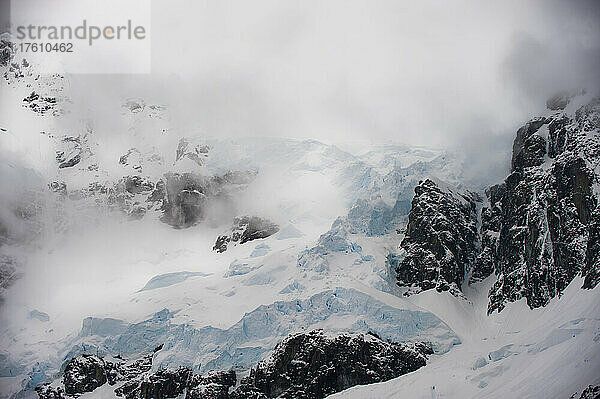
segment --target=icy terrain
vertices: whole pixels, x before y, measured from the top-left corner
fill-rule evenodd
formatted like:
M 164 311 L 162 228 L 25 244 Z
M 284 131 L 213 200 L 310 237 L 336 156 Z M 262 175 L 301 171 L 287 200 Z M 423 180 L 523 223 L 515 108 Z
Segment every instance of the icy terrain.
M 0 398 L 35 396 L 33 389 L 45 382 L 59 385 L 64 365 L 79 353 L 132 358 L 152 353 L 152 373 L 184 366 L 199 372 L 233 369 L 243 374 L 271 355 L 272 350 L 291 334 L 321 329 L 333 334 L 367 332 L 394 342 L 428 342 L 434 351 L 423 368 L 387 382 L 352 388 L 337 395 L 341 398 L 568 397 L 588 386 L 600 384 L 600 289 L 581 290 L 582 280 L 578 275 L 561 294 L 550 299 L 548 305 L 531 310 L 522 300 L 508 303 L 502 311 L 487 315 L 489 289 L 496 283 L 496 274 L 469 285 L 469 265 L 454 262 L 455 254 L 443 253 L 456 270 L 452 279 L 420 293 L 397 285 L 397 261 L 406 255 L 400 247 L 407 233 L 418 234 L 407 228 L 417 186 L 429 185 L 440 195 L 423 197 L 422 214 L 435 235 L 442 219 L 443 249 L 454 245 L 453 228 L 468 222 L 471 231 L 480 226 L 484 186 L 472 184 L 463 153 L 391 144 L 340 146 L 317 141 L 276 138 L 212 138 L 203 132 L 179 129 L 168 107 L 149 100 L 123 98 L 119 104 L 108 104 L 115 120 L 78 119 L 77 99 L 67 100 L 69 82 L 61 77 L 36 80 L 30 65 L 9 65 L 3 80 L 0 128 L 2 181 L 12 188 L 1 193 L 0 257 L 3 266 L 0 317 Z M 102 386 L 80 398 L 114 397 L 114 389 Z M 479 250 L 479 238 L 471 237 L 457 252 Z M 442 261 L 426 268 L 439 281 Z M 223 235 L 229 239 L 223 251 L 217 243 Z M 431 207 L 430 198 L 450 206 Z M 251 220 L 260 227 L 248 233 Z M 447 218 L 462 211 L 464 218 Z
M 23 277 L 12 286 L 2 313 L 4 320 L 3 347 L 8 360 L 15 365 L 4 371 L 4 386 L 13 391 L 33 387 L 54 375 L 64 360 L 82 351 L 129 354 L 139 353 L 165 343 L 154 364 L 200 366 L 202 370 L 252 366 L 289 333 L 310 328 L 346 331 L 372 331 L 394 341 L 425 340 L 433 342 L 440 354 L 461 341 L 452 330 L 431 313 L 393 295 L 394 287 L 386 261 L 388 249 L 395 246 L 395 230 L 385 226 L 392 220 L 401 223 L 407 211 L 392 212 L 394 204 L 386 204 L 382 199 L 364 200 L 353 206 L 357 186 L 379 197 L 383 180 L 375 168 L 346 153 L 322 156 L 332 148 L 313 142 L 278 141 L 277 145 L 284 151 L 286 146 L 299 155 L 286 154 L 280 162 L 299 157 L 300 161 L 284 168 L 274 160 L 269 173 L 266 157 L 258 157 L 260 169 L 257 179 L 240 196 L 241 213 L 268 216 L 284 228 L 270 237 L 231 247 L 221 254 L 212 250 L 215 239 L 228 226 L 197 225 L 184 230 L 174 230 L 151 215 L 132 221 L 108 213 L 107 219 L 100 219 L 88 210 L 75 209 L 69 212 L 86 215 L 88 219 L 71 221 L 67 231 L 25 256 Z M 349 168 L 362 168 L 371 180 L 347 182 L 339 176 Z M 43 320 L 28 317 L 33 309 L 49 316 Z M 384 207 L 390 215 L 378 216 L 377 207 Z M 83 200 L 65 203 L 73 208 L 87 200 Z M 406 182 L 409 191 L 418 176 Z
M 461 342 L 454 332 L 436 316 L 394 295 L 395 287 L 386 259 L 407 216 L 414 186 L 433 171 L 444 177 L 450 156 L 438 150 L 389 145 L 356 155 L 316 141 L 265 138 L 232 140 L 209 139 L 194 134 L 184 138 L 170 136 L 168 109 L 138 100 L 124 100 L 117 113 L 125 128 L 117 146 L 101 124 L 77 122 L 66 136 L 62 124 L 70 125 L 69 114 L 51 119 L 20 106 L 4 119 L 10 133 L 2 137 L 22 158 L 3 158 L 3 174 L 17 182 L 27 169 L 37 179 L 5 202 L 9 211 L 31 202 L 30 237 L 2 247 L 19 265 L 20 277 L 7 290 L 2 311 L 2 393 L 5 397 L 21 391 L 28 393 L 39 384 L 57 377 L 62 364 L 74 355 L 84 352 L 135 355 L 165 344 L 153 363 L 155 368 L 185 365 L 203 370 L 252 367 L 289 333 L 317 328 L 333 331 L 370 331 L 395 341 L 428 341 L 442 354 Z M 167 173 L 194 173 L 206 176 L 228 176 L 230 172 L 250 176 L 243 184 L 210 203 L 204 221 L 176 230 L 163 220 L 159 206 L 145 206 L 152 195 L 147 190 Z M 260 216 L 282 227 L 273 235 L 229 247 L 222 253 L 213 250 L 216 238 L 228 230 L 234 215 Z M 29 126 L 43 126 L 41 135 L 33 129 L 22 138 L 13 133 L 22 121 L 31 119 Z M 23 78 L 11 80 L 9 87 L 15 104 L 23 91 Z
M 361 387 L 356 387 L 332 396 L 336 398 L 521 398 L 569 398 L 577 392 L 576 398 L 587 386 L 600 384 L 600 350 L 600 289 L 582 293 L 580 287 L 584 281 L 579 278 L 572 282 L 561 298 L 554 298 L 546 307 L 532 310 L 521 300 L 508 306 L 500 314 L 486 315 L 487 297 L 490 281 L 483 282 L 466 291 L 466 299 L 457 298 L 447 293 L 440 294 L 430 291 L 411 296 L 410 300 L 426 309 L 430 309 L 456 331 L 462 342 L 450 352 L 434 359 L 423 369 L 387 382 Z

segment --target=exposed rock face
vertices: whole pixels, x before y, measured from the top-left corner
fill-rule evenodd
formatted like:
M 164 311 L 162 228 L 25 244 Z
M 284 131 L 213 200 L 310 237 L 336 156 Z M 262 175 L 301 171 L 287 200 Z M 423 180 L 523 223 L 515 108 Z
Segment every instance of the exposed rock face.
M 183 228 L 188 227 L 202 220 L 205 216 L 205 209 L 208 195 L 216 194 L 216 188 L 210 179 L 203 176 L 190 173 L 179 174 L 169 173 L 165 175 L 162 205 L 163 215 L 161 219 L 164 222 L 178 228 Z
M 596 207 L 595 211 L 592 214 L 589 226 L 589 233 L 585 263 L 581 274 L 585 276 L 583 288 L 592 289 L 600 282 L 600 207 Z
M 0 67 L 4 67 L 8 65 L 10 62 L 15 51 L 13 43 L 9 41 L 4 39 L 0 39 Z
M 131 148 L 119 158 L 119 164 L 121 165 L 130 167 L 137 172 L 141 173 L 143 169 L 141 164 L 143 160 L 142 154 L 135 148 Z
M 386 342 L 373 335 L 365 334 L 345 334 L 329 337 L 320 330 L 292 335 L 278 345 L 270 358 L 253 368 L 249 377 L 243 379 L 240 386 L 230 397 L 239 398 L 322 398 L 355 385 L 375 383 L 388 380 L 418 369 L 426 364 L 427 355 L 434 353 L 427 345 L 419 343 L 413 344 L 400 344 Z
M 66 198 L 73 201 L 86 201 L 92 206 L 103 206 L 108 209 L 121 211 L 132 219 L 140 219 L 151 211 L 160 212 L 160 220 L 176 228 L 187 228 L 203 221 L 209 213 L 209 208 L 215 204 L 226 212 L 234 212 L 234 205 L 232 199 L 237 192 L 245 188 L 256 174 L 243 172 L 228 172 L 221 176 L 206 176 L 195 173 L 167 173 L 158 179 L 152 179 L 142 174 L 135 174 L 135 167 L 134 174 L 126 175 L 116 181 L 92 182 L 86 187 L 71 190 L 63 181 L 52 182 L 49 186 L 50 191 L 56 194 L 62 201 Z M 75 167 L 81 172 L 83 161 L 88 158 L 89 148 L 81 144 L 83 139 L 70 137 L 67 141 L 73 145 L 72 149 L 57 152 L 58 167 L 67 169 Z
M 472 283 L 480 281 L 488 277 L 494 272 L 496 265 L 495 261 L 498 244 L 498 240 L 502 223 L 502 210 L 499 200 L 503 197 L 506 192 L 506 184 L 499 184 L 486 189 L 486 194 L 489 200 L 489 207 L 483 207 L 480 214 L 481 222 L 480 235 L 481 249 L 475 261 L 469 282 Z
M 236 374 L 232 369 L 231 371 L 210 372 L 201 376 L 199 375 L 194 375 L 191 380 L 190 386 L 186 395 L 186 399 L 229 399 L 230 397 L 229 391 L 235 386 L 237 381 Z
M 475 260 L 476 255 L 477 229 L 476 196 L 470 193 L 464 194 L 427 178 L 416 187 L 405 238 L 401 241 L 401 246 L 406 252 L 406 256 L 394 265 L 399 286 L 411 286 L 409 293 L 435 288 L 439 291 L 450 290 L 455 293 L 459 292 L 466 273 Z
M 123 178 L 124 190 L 131 194 L 137 194 L 151 192 L 154 188 L 154 184 L 149 180 L 137 175 L 127 176 Z
M 237 379 L 235 371 L 211 371 L 201 375 L 195 374 L 190 368 L 164 369 L 151 372 L 153 355 L 149 354 L 133 362 L 119 357 L 107 359 L 94 355 L 83 355 L 73 358 L 68 362 L 61 383 L 45 384 L 37 387 L 36 391 L 41 399 L 73 398 L 107 384 L 114 386 L 115 395 L 127 399 L 164 399 L 168 398 L 197 399 L 288 398 L 321 398 L 355 385 L 385 381 L 416 370 L 426 365 L 427 357 L 434 352 L 429 344 L 419 343 L 396 343 L 385 341 L 372 333 L 327 335 L 321 329 L 306 333 L 292 334 L 279 343 L 270 357 L 257 365 L 235 390 Z M 162 350 L 160 345 L 154 352 Z
M 549 121 L 545 118 L 537 118 L 530 121 L 518 130 L 513 146 L 511 166 L 512 170 L 521 170 L 526 167 L 537 166 L 543 163 L 543 158 L 546 153 L 545 141 L 543 137 L 534 134 L 540 127 Z
M 432 288 L 443 289 L 459 289 L 464 276 L 472 265 L 470 283 L 480 281 L 495 273 L 499 278 L 490 290 L 488 312 L 504 309 L 506 303 L 525 298 L 531 308 L 545 306 L 552 297 L 559 295 L 579 273 L 585 278 L 583 288 L 594 288 L 600 280 L 600 217 L 594 187 L 599 181 L 597 166 L 600 162 L 600 100 L 595 99 L 577 110 L 574 115 L 562 111 L 546 117 L 532 119 L 517 131 L 513 146 L 511 173 L 503 183 L 489 188 L 486 192 L 489 202 L 481 211 L 480 250 L 477 245 L 475 206 L 472 197 L 464 196 L 467 206 L 454 195 L 450 195 L 431 181 L 425 181 L 416 187 L 406 235 L 400 246 L 407 252 L 405 257 L 391 255 L 387 259 L 396 272 L 399 285 L 413 287 L 408 293 Z M 553 109 L 563 109 L 573 96 L 565 100 L 553 99 L 549 107 Z
M 34 112 L 39 116 L 52 117 L 61 115 L 67 112 L 63 109 L 65 97 L 63 93 L 65 88 L 64 81 L 64 76 L 57 74 L 40 74 L 25 58 L 17 59 L 17 47 L 10 34 L 5 32 L 0 34 L 0 72 L 7 86 L 20 87 L 24 90 L 28 90 L 30 94 L 23 98 L 22 102 L 22 106 Z
M 600 399 L 600 386 L 595 386 L 589 385 L 588 387 L 583 390 L 580 396 L 577 396 L 577 393 L 571 395 L 571 399 Z
M 129 381 L 115 391 L 116 395 L 123 396 L 127 399 L 148 399 L 153 398 L 157 399 L 166 398 L 174 398 L 184 393 L 192 374 L 190 369 L 186 368 L 180 368 L 175 370 L 160 370 L 155 373 L 143 376 L 139 378 Z
M 279 226 L 266 219 L 264 219 L 254 216 L 242 216 L 234 219 L 231 232 L 218 237 L 213 248 L 214 251 L 221 253 L 226 251 L 229 245 L 243 244 L 250 241 L 257 239 L 269 237 L 279 231 Z
M 49 113 L 55 116 L 59 115 L 61 111 L 57 109 L 58 101 L 56 97 L 42 96 L 34 91 L 32 91 L 28 96 L 23 99 L 23 106 L 30 109 L 35 112 L 40 114 L 44 114 Z
M 154 191 L 147 197 L 147 202 L 158 204 L 163 213 L 161 220 L 166 223 L 176 228 L 186 228 L 204 220 L 207 215 L 207 206 L 217 201 L 221 207 L 234 207 L 230 202 L 230 197 L 235 191 L 244 187 L 254 178 L 255 174 L 242 172 L 229 172 L 221 176 L 205 176 L 194 173 L 167 173 L 160 181 L 156 183 Z
M 56 154 L 56 160 L 58 164 L 59 169 L 75 167 L 77 165 L 85 158 L 91 157 L 93 155 L 88 140 L 90 131 L 76 136 L 65 136 L 60 140 Z
M 191 144 L 189 140 L 185 138 L 181 138 L 178 144 L 178 147 L 176 153 L 176 158 L 175 162 L 177 162 L 184 158 L 188 158 L 194 162 L 199 166 L 203 165 L 205 160 L 208 155 L 210 149 L 208 145 L 196 144 Z
M 72 396 L 86 392 L 90 392 L 106 383 L 110 378 L 112 383 L 111 385 L 115 383 L 116 375 L 116 368 L 110 363 L 105 362 L 102 358 L 94 355 L 84 355 L 74 358 L 67 364 L 64 373 L 63 381 L 66 394 Z
M 503 183 L 490 187 L 486 192 L 489 202 L 481 210 L 480 249 L 477 248 L 476 219 L 473 197 L 451 195 L 431 181 L 425 181 L 416 187 L 406 235 L 400 246 L 406 251 L 406 256 L 390 255 L 388 262 L 395 268 L 399 285 L 413 287 L 408 293 L 432 288 L 458 290 L 466 273 L 472 268 L 470 283 L 480 281 L 494 273 L 499 277 L 490 290 L 488 312 L 499 311 L 509 302 L 525 298 L 531 308 L 545 306 L 551 298 L 561 294 L 577 274 L 584 276 L 584 288 L 594 288 L 600 280 L 600 211 L 597 206 L 597 189 L 599 181 L 600 147 L 600 99 L 594 99 L 573 113 L 557 112 L 547 117 L 534 118 L 518 130 L 514 141 L 510 174 Z M 553 99 L 548 103 L 551 109 L 563 109 L 573 96 L 566 99 Z
M 98 356 L 85 354 L 71 359 L 67 365 L 63 376 L 62 385 L 52 386 L 47 383 L 36 388 L 38 395 L 41 399 L 53 399 L 77 397 L 84 393 L 90 392 L 107 383 L 116 386 L 115 395 L 129 399 L 154 399 L 175 398 L 185 393 L 184 399 L 228 399 L 229 391 L 236 383 L 236 375 L 234 371 L 211 372 L 204 375 L 194 375 L 189 368 L 182 367 L 174 370 L 168 369 L 160 370 L 154 373 L 150 371 L 152 364 L 152 353 L 133 362 L 118 358 L 108 361 Z
M 518 130 L 513 147 L 513 157 L 511 173 L 502 184 L 488 189 L 489 207 L 483 207 L 481 232 L 482 250 L 477 259 L 473 273 L 473 281 L 477 281 L 495 272 L 499 278 L 490 291 L 489 312 L 502 310 L 507 302 L 519 300 L 524 297 L 531 308 L 543 306 L 554 296 L 560 295 L 577 274 L 581 273 L 585 278 L 584 288 L 593 288 L 600 281 L 599 242 L 597 199 L 593 192 L 593 185 L 598 183 L 598 173 L 593 171 L 600 159 L 600 100 L 594 100 L 571 115 L 561 112 L 546 118 L 533 119 Z

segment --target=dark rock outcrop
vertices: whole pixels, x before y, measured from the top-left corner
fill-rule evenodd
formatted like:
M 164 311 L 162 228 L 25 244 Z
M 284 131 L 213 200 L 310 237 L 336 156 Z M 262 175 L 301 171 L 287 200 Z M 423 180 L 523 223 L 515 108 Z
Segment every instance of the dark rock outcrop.
M 56 152 L 56 159 L 59 169 L 70 168 L 79 164 L 83 159 L 91 156 L 92 154 L 88 140 L 90 131 L 76 136 L 64 136 L 59 143 L 59 147 Z
M 130 167 L 137 172 L 140 173 L 142 172 L 143 168 L 141 164 L 142 156 L 139 150 L 135 148 L 131 148 L 119 158 L 119 164 L 121 165 Z
M 506 184 L 501 184 L 490 187 L 486 192 L 489 202 L 489 206 L 482 207 L 480 218 L 481 222 L 480 235 L 481 249 L 475 261 L 470 278 L 469 283 L 474 283 L 482 280 L 490 276 L 494 271 L 496 267 L 495 261 L 497 258 L 498 240 L 502 223 L 502 210 L 500 201 L 504 196 L 506 192 Z
M 30 109 L 35 112 L 39 114 L 44 114 L 49 113 L 55 116 L 59 115 L 61 111 L 57 109 L 58 101 L 56 97 L 47 96 L 43 96 L 39 94 L 34 91 L 32 91 L 28 96 L 23 99 L 23 106 Z
M 63 382 L 66 394 L 72 396 L 92 391 L 108 382 L 112 384 L 116 383 L 116 368 L 112 363 L 108 363 L 98 356 L 85 354 L 81 356 L 71 359 L 67 365 L 64 372 Z
M 593 288 L 600 279 L 598 215 L 597 202 L 592 186 L 599 181 L 594 169 L 600 159 L 600 138 L 598 132 L 600 124 L 600 101 L 594 100 L 571 115 L 559 113 L 547 118 L 535 118 L 518 130 L 513 149 L 512 171 L 504 183 L 488 191 L 489 206 L 482 209 L 481 243 L 482 249 L 475 264 L 472 280 L 478 281 L 494 273 L 499 277 L 489 293 L 489 312 L 502 310 L 506 303 L 525 298 L 530 308 L 545 306 L 551 298 L 560 294 L 580 272 L 585 279 L 584 288 Z
M 63 388 L 59 386 L 60 387 L 53 387 L 49 384 L 44 384 L 35 388 L 39 398 L 42 399 L 65 399 L 68 397 Z
M 464 194 L 428 179 L 416 186 L 405 237 L 400 244 L 406 252 L 406 256 L 395 265 L 395 269 L 398 285 L 412 287 L 407 294 L 435 288 L 439 291 L 450 290 L 454 293 L 459 293 L 466 273 L 474 262 L 477 252 L 477 217 L 475 196 L 469 193 Z
M 131 194 L 137 194 L 149 192 L 153 191 L 155 185 L 151 181 L 140 176 L 135 175 L 131 176 L 127 176 L 123 178 L 124 190 Z
M 218 237 L 213 248 L 214 251 L 221 253 L 226 251 L 229 245 L 243 244 L 253 240 L 269 237 L 279 231 L 279 226 L 266 219 L 254 216 L 242 216 L 234 219 L 230 234 L 229 232 Z
M 173 370 L 160 370 L 154 373 L 135 380 L 129 381 L 120 388 L 116 390 L 117 395 L 122 395 L 127 399 L 152 399 L 174 398 L 184 393 L 187 387 L 192 374 L 190 368 L 181 368 Z
M 600 386 L 595 386 L 589 385 L 588 387 L 583 390 L 580 396 L 577 396 L 576 392 L 575 394 L 571 395 L 571 399 L 600 399 Z
M 235 399 L 248 398 L 322 398 L 353 386 L 384 381 L 397 377 L 425 366 L 428 354 L 433 353 L 430 347 L 422 343 L 402 344 L 386 342 L 375 335 L 367 334 L 342 334 L 335 336 L 328 336 L 319 329 L 311 332 L 292 335 L 279 344 L 270 358 L 252 369 L 250 375 L 242 380 L 240 386 L 230 397 Z
M 10 63 L 13 56 L 15 52 L 15 47 L 13 43 L 8 40 L 0 39 L 0 67 L 6 67 Z
M 221 176 L 205 176 L 194 173 L 166 173 L 161 181 L 156 183 L 154 191 L 149 195 L 147 201 L 158 204 L 163 213 L 161 220 L 166 223 L 176 228 L 187 228 L 202 221 L 207 217 L 209 205 L 218 203 L 221 209 L 227 209 L 227 213 L 234 210 L 231 201 L 231 196 L 238 190 L 244 187 L 251 181 L 255 174 L 242 172 L 229 172 Z
M 278 344 L 271 356 L 252 369 L 249 376 L 243 379 L 236 389 L 237 377 L 235 371 L 213 371 L 200 375 L 187 368 L 151 370 L 153 355 L 163 347 L 156 348 L 154 352 L 132 362 L 118 356 L 109 360 L 96 355 L 85 354 L 72 358 L 65 367 L 62 383 L 44 384 L 37 387 L 36 391 L 41 399 L 59 399 L 74 398 L 108 384 L 115 387 L 115 395 L 127 399 L 163 399 L 179 397 L 185 399 L 297 398 L 318 399 L 356 385 L 385 381 L 416 370 L 426 365 L 427 359 L 434 352 L 428 343 L 395 343 L 382 340 L 375 333 L 355 334 L 346 333 L 329 335 L 319 329 L 306 333 L 292 334 Z
M 162 194 L 162 208 L 163 214 L 161 218 L 162 221 L 174 227 L 181 228 L 185 228 L 191 226 L 204 219 L 206 212 L 206 204 L 208 196 L 216 194 L 217 188 L 211 179 L 197 174 L 189 173 L 180 174 L 174 173 L 168 173 L 163 178 L 164 185 L 157 188 L 158 192 L 152 193 L 152 197 L 157 198 Z
M 542 142 L 543 137 L 537 136 L 534 137 L 534 133 L 538 131 L 540 127 L 549 121 L 545 118 L 537 118 L 528 122 L 518 130 L 513 145 L 511 167 L 512 171 L 521 170 L 526 167 L 539 165 L 543 160 L 543 156 L 545 153 L 545 141 Z
M 210 372 L 203 375 L 196 375 L 188 368 L 183 367 L 173 370 L 160 370 L 155 373 L 148 373 L 139 375 L 132 379 L 126 380 L 126 382 L 115 390 L 116 396 L 122 396 L 127 399 L 156 399 L 175 398 L 185 393 L 184 399 L 228 399 L 230 388 L 236 385 L 236 375 L 233 370 L 227 371 Z
M 186 399 L 230 399 L 229 391 L 236 385 L 237 379 L 235 371 L 231 370 L 229 371 L 222 371 L 212 372 L 202 375 L 194 375 L 191 380 L 186 396 Z
M 107 384 L 116 386 L 115 395 L 129 399 L 158 399 L 175 398 L 185 393 L 184 399 L 228 399 L 230 388 L 236 385 L 236 375 L 234 371 L 228 371 L 210 372 L 203 375 L 195 375 L 190 368 L 166 369 L 151 372 L 153 354 L 149 354 L 131 362 L 119 357 L 115 358 L 110 361 L 96 355 L 84 354 L 70 360 L 67 364 L 63 374 L 62 385 L 51 384 L 44 384 L 37 387 L 36 391 L 41 399 L 51 399 L 74 398 L 84 393 L 91 392 L 102 385 Z M 154 352 L 158 351 L 162 347 L 157 347 Z
M 584 277 L 583 288 L 594 288 L 600 281 L 600 213 L 597 204 L 598 166 L 600 162 L 600 99 L 594 99 L 573 113 L 559 112 L 547 117 L 534 118 L 518 130 L 514 141 L 510 175 L 500 184 L 485 190 L 489 201 L 481 210 L 480 249 L 477 244 L 475 205 L 472 197 L 452 195 L 431 181 L 425 181 L 416 187 L 406 235 L 400 246 L 406 251 L 406 256 L 391 254 L 388 263 L 395 269 L 399 285 L 412 287 L 407 294 L 432 288 L 458 291 L 465 275 L 471 266 L 470 283 L 478 282 L 493 274 L 498 278 L 489 293 L 488 312 L 501 311 L 507 303 L 525 298 L 531 308 L 545 306 L 550 299 L 561 294 L 578 274 Z
M 592 213 L 588 227 L 589 227 L 589 233 L 586 254 L 585 263 L 582 270 L 582 273 L 585 277 L 583 288 L 590 289 L 595 287 L 600 281 L 600 207 L 596 207 L 595 211 Z

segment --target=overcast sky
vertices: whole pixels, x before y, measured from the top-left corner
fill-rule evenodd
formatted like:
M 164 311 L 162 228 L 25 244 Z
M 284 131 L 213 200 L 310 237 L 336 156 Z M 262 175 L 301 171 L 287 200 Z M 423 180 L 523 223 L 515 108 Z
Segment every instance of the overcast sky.
M 157 93 L 169 93 L 168 101 L 182 100 L 177 106 L 195 126 L 212 135 L 276 135 L 334 140 L 355 139 L 393 140 L 425 145 L 444 145 L 475 135 L 513 134 L 515 126 L 543 109 L 545 100 L 553 91 L 581 86 L 596 90 L 600 68 L 600 4 L 596 1 L 513 1 L 491 2 L 463 1 L 243 1 L 155 1 L 152 5 L 152 40 L 154 83 Z
M 118 96 L 144 97 L 169 106 L 182 130 L 214 136 L 276 136 L 314 138 L 329 142 L 352 140 L 395 141 L 430 146 L 462 145 L 466 143 L 485 146 L 503 139 L 510 141 L 516 128 L 532 116 L 543 111 L 545 99 L 558 90 L 582 87 L 597 91 L 600 63 L 600 6 L 597 1 L 558 1 L 554 0 L 486 2 L 474 1 L 313 1 L 309 0 L 211 1 L 152 0 L 152 75 L 78 76 L 74 87 L 81 87 L 80 100 L 95 113 L 102 109 L 102 103 L 118 101 Z

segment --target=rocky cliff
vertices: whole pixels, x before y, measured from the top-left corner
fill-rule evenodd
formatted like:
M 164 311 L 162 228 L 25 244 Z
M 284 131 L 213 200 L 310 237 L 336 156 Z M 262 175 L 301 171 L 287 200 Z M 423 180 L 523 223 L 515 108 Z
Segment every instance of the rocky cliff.
M 490 291 L 488 312 L 501 311 L 507 303 L 524 298 L 531 309 L 543 306 L 552 298 L 560 295 L 578 274 L 584 278 L 583 288 L 594 288 L 600 280 L 600 212 L 597 206 L 600 157 L 600 100 L 567 95 L 548 100 L 548 115 L 532 119 L 519 129 L 514 140 L 510 173 L 503 182 L 486 189 L 487 203 L 481 208 L 479 233 L 476 228 L 478 217 L 475 204 L 475 196 L 449 189 L 443 183 L 426 180 L 416 187 L 405 237 L 399 245 L 406 256 L 392 254 L 388 259 L 397 274 L 398 285 L 412 287 L 407 293 L 434 288 L 458 293 L 467 274 L 471 284 L 495 274 L 497 279 Z
M 525 298 L 531 308 L 543 306 L 552 298 L 560 294 L 578 274 L 585 278 L 584 288 L 593 288 L 598 282 L 598 220 L 597 203 L 598 163 L 600 159 L 600 100 L 594 99 L 579 107 L 574 112 L 564 108 L 580 97 L 564 99 L 560 104 L 563 109 L 554 111 L 543 117 L 533 119 L 518 130 L 514 141 L 511 172 L 504 182 L 489 189 L 489 206 L 483 209 L 481 233 L 483 237 L 483 255 L 474 272 L 482 278 L 494 271 L 498 278 L 489 294 L 489 312 L 502 310 L 506 303 Z
M 405 236 L 400 245 L 406 254 L 403 259 L 392 258 L 388 259 L 396 271 L 397 285 L 410 287 L 408 294 L 434 288 L 441 291 L 459 292 L 466 274 L 476 257 L 477 227 L 476 195 L 471 193 L 463 193 L 441 182 L 428 179 L 419 184 L 416 188 Z

